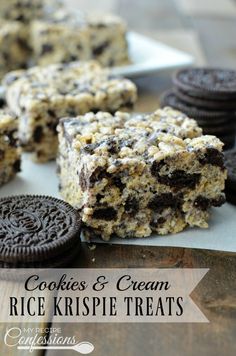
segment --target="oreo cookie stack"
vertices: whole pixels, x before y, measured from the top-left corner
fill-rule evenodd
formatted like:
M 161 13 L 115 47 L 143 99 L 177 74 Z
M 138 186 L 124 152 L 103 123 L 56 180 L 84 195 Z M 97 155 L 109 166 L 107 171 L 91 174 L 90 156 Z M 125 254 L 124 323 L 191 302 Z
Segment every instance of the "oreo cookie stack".
M 229 149 L 235 146 L 236 126 L 236 71 L 224 69 L 198 68 L 187 68 L 177 72 L 173 78 L 174 88 L 169 91 L 164 93 L 161 99 L 161 107 L 170 106 L 184 113 L 190 117 L 195 119 L 203 129 L 203 133 L 207 135 L 214 135 L 221 139 L 225 144 L 225 149 Z
M 228 176 L 226 184 L 226 195 L 227 201 L 231 203 L 232 204 L 236 205 L 236 150 L 232 150 L 225 153 L 225 165 L 227 169 L 228 173 Z

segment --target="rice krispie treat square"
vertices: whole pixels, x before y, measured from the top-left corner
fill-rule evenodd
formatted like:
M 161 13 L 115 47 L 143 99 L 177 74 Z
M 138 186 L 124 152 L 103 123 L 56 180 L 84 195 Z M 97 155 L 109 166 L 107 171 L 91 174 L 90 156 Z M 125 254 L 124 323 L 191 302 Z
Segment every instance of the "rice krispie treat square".
M 9 71 L 20 68 L 26 67 L 27 62 L 30 51 L 28 43 L 28 30 L 24 25 L 19 22 L 13 21 L 10 22 L 5 20 L 0 19 L 0 79 Z
M 95 16 L 91 15 L 87 16 L 79 12 L 70 12 L 63 9 L 46 18 L 37 20 L 32 23 L 32 45 L 36 63 L 40 65 L 46 65 L 54 63 L 94 59 L 100 62 L 104 66 L 108 67 L 118 65 L 123 65 L 129 63 L 129 57 L 126 36 L 126 26 L 120 18 L 111 15 Z
M 18 131 L 18 122 L 16 118 L 8 113 L 8 112 L 4 110 L 0 110 L 0 186 L 6 183 L 16 175 L 20 170 L 20 165 L 21 159 L 20 161 L 21 154 L 19 146 L 17 131 Z
M 34 61 L 39 65 L 46 66 L 55 63 L 65 63 L 78 60 L 86 60 L 91 59 L 89 43 L 89 30 L 87 25 L 85 24 L 84 15 L 77 12 L 77 16 L 69 14 L 68 12 L 63 9 L 54 14 L 50 17 L 33 21 L 31 25 L 31 45 L 33 49 Z
M 0 17 L 7 20 L 13 21 L 17 21 L 25 23 L 28 23 L 34 19 L 43 18 L 46 14 L 50 14 L 53 10 L 61 6 L 61 1 L 53 0 L 0 0 Z
M 222 151 L 222 142 L 214 136 L 202 136 L 202 132 L 195 121 L 188 118 L 182 113 L 167 108 L 148 115 L 134 115 L 118 112 L 113 116 L 107 113 L 89 114 L 82 117 L 62 119 L 58 127 L 59 133 L 59 145 L 58 168 L 60 180 L 60 191 L 65 200 L 79 210 L 88 236 L 95 235 L 101 236 L 104 240 L 108 240 L 115 235 L 122 238 L 135 237 L 139 238 L 148 236 L 154 233 L 163 235 L 182 231 L 186 226 L 198 226 L 202 228 L 208 227 L 209 210 L 210 206 L 219 206 L 224 203 L 225 197 L 223 192 L 226 176 Z
M 126 65 L 130 63 L 127 38 L 127 27 L 124 21 L 120 18 L 116 16 L 108 15 L 103 16 L 95 15 L 91 15 L 87 17 L 87 21 L 90 35 L 90 58 L 96 59 L 104 66 L 119 66 Z
M 90 112 L 104 111 L 113 112 L 122 109 L 132 108 L 137 98 L 137 90 L 135 85 L 130 80 L 112 77 L 109 71 L 102 69 L 97 62 L 72 62 L 74 63 L 53 65 L 44 68 L 36 67 L 25 71 L 13 72 L 8 74 L 3 82 L 6 88 L 6 97 L 7 103 L 11 110 L 20 118 L 19 129 L 19 135 L 22 146 L 27 150 L 34 152 L 36 161 L 44 162 L 55 158 L 57 153 L 58 141 L 56 128 L 60 118 L 67 116 L 72 117 Z

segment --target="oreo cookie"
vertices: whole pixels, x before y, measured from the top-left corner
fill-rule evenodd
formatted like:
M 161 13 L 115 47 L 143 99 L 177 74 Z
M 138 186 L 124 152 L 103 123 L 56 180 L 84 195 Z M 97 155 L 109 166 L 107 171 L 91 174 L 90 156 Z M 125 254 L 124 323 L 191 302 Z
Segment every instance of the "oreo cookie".
M 65 202 L 51 197 L 41 196 L 15 196 L 0 199 L 0 268 L 57 268 L 67 266 L 78 254 L 80 247 L 80 239 L 81 225 L 78 212 Z
M 175 93 L 178 98 L 183 102 L 190 105 L 196 106 L 202 109 L 213 110 L 219 110 L 226 111 L 230 110 L 234 112 L 236 112 L 236 101 L 234 100 L 217 100 L 202 98 L 194 97 L 190 95 L 182 90 L 176 88 Z
M 233 204 L 236 204 L 236 150 L 232 150 L 225 153 L 225 165 L 227 169 L 228 173 L 228 177 L 226 183 L 226 197 L 227 201 Z
M 210 99 L 222 101 L 228 100 L 232 100 L 236 99 L 236 71 L 232 70 L 223 69 L 217 68 L 187 68 L 177 72 L 173 79 L 174 84 L 177 89 L 186 93 L 190 96 L 202 99 Z
M 225 165 L 227 169 L 228 173 L 228 176 L 226 184 L 226 188 L 227 188 L 236 192 L 236 150 L 232 150 L 225 153 Z
M 189 117 L 195 119 L 203 130 L 203 133 L 209 135 L 214 135 L 220 138 L 225 144 L 225 148 L 228 149 L 233 147 L 235 142 L 236 128 L 236 117 L 234 111 L 219 111 L 203 109 L 193 105 L 188 104 L 179 99 L 174 89 L 166 92 L 162 95 L 160 99 L 160 103 L 161 107 L 169 106 L 180 111 L 184 113 Z
M 161 96 L 160 101 L 161 107 L 170 106 L 179 110 L 185 113 L 189 116 L 199 121 L 203 124 L 209 124 L 216 125 L 220 124 L 225 123 L 226 120 L 234 122 L 236 118 L 234 111 L 217 111 L 207 110 L 201 109 L 196 106 L 189 104 L 185 103 L 178 98 L 174 90 L 167 91 Z

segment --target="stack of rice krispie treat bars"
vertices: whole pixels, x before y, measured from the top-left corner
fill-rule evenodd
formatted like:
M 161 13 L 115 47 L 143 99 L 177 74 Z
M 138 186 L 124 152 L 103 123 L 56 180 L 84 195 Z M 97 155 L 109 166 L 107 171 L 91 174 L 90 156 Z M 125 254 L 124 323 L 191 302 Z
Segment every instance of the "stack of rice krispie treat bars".
M 86 15 L 78 11 L 70 11 L 63 5 L 62 1 L 54 0 L 35 0 L 33 1 L 23 0 L 0 1 L 0 43 L 1 47 L 0 60 L 0 79 L 9 71 L 26 67 L 30 65 L 47 65 L 55 63 L 64 63 L 74 61 L 95 59 L 103 66 L 108 66 L 123 65 L 129 62 L 129 56 L 126 35 L 127 29 L 125 24 L 119 17 L 108 15 L 98 16 L 90 15 Z

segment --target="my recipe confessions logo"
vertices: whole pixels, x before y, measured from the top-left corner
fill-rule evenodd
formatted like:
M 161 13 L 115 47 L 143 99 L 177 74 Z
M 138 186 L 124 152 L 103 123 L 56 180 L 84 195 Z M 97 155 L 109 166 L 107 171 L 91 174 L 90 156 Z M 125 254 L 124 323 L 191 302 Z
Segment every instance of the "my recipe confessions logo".
M 14 327 L 7 329 L 4 338 L 4 342 L 6 346 L 10 348 L 14 348 L 18 350 L 24 350 L 32 353 L 36 350 L 43 350 L 74 351 L 81 354 L 91 354 L 94 350 L 94 345 L 91 343 L 86 341 L 78 342 L 75 336 L 63 336 L 61 328 L 25 328 Z

